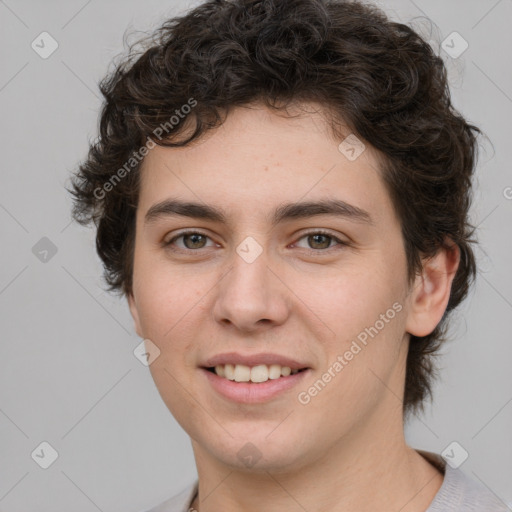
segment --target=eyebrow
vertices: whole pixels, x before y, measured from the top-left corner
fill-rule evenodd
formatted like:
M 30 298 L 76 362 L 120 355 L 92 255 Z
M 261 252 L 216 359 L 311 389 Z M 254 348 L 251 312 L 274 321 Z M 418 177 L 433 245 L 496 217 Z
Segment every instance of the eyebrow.
M 368 212 L 360 208 L 338 199 L 323 199 L 325 200 L 290 203 L 283 204 L 276 209 L 272 217 L 272 225 L 276 225 L 281 222 L 294 219 L 303 219 L 320 215 L 329 215 L 346 218 L 352 221 L 373 224 L 372 218 Z M 163 217 L 180 216 L 206 220 L 227 224 L 227 217 L 222 210 L 209 205 L 193 202 L 183 201 L 176 199 L 167 199 L 150 207 L 145 216 L 145 224 L 149 224 Z

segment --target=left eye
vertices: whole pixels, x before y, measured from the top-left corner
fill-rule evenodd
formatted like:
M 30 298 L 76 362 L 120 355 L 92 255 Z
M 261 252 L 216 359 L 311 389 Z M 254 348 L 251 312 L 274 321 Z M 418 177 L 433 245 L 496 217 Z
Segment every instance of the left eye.
M 320 232 L 316 232 L 314 233 L 310 233 L 303 236 L 299 240 L 305 239 L 307 242 L 309 247 L 305 247 L 309 249 L 318 250 L 327 249 L 331 247 L 331 242 L 337 242 L 338 245 L 343 245 L 343 242 L 337 238 L 329 234 Z

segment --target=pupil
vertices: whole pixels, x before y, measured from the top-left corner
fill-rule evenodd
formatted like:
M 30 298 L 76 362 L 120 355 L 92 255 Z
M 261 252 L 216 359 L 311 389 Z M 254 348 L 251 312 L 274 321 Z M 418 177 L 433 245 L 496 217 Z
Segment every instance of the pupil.
M 187 247 L 187 248 L 191 249 L 201 247 L 204 245 L 204 236 L 199 234 L 193 234 L 191 235 L 185 235 L 184 238 L 184 242 Z M 191 244 L 187 243 L 187 241 L 191 241 Z M 203 243 L 203 245 L 201 245 L 201 240 Z
M 321 248 L 325 248 L 329 247 L 330 239 L 327 235 L 323 235 L 320 234 L 316 235 L 311 235 L 309 238 L 314 240 L 313 244 L 309 244 L 311 245 L 320 244 Z M 324 241 L 322 244 L 322 239 L 324 239 Z M 312 247 L 315 248 L 320 248 L 318 247 Z

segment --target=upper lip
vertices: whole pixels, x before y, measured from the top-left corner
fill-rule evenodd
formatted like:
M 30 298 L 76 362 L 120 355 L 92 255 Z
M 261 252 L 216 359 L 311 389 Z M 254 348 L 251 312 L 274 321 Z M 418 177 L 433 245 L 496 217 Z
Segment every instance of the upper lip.
M 264 364 L 267 365 L 276 364 L 298 370 L 302 369 L 309 368 L 308 364 L 302 363 L 298 361 L 282 355 L 270 353 L 264 353 L 245 355 L 233 352 L 216 355 L 206 360 L 202 366 L 206 368 L 210 368 L 219 365 L 231 364 L 236 365 L 236 364 L 249 366 L 251 367 Z

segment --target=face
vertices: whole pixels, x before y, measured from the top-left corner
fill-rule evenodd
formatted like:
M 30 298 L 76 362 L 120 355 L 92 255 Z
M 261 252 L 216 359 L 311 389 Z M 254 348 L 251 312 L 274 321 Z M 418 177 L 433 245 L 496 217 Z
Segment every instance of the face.
M 382 180 L 376 151 L 370 145 L 355 159 L 350 147 L 341 152 L 320 113 L 307 113 L 293 119 L 279 116 L 261 106 L 234 109 L 222 126 L 207 133 L 199 142 L 181 149 L 157 147 L 149 152 L 143 164 L 137 217 L 132 297 L 128 297 L 137 332 L 161 351 L 149 368 L 166 406 L 193 440 L 194 448 L 225 465 L 248 468 L 246 455 L 254 455 L 258 469 L 280 469 L 306 465 L 358 435 L 374 435 L 401 413 L 401 404 L 389 389 L 400 395 L 404 378 L 411 296 L 400 224 Z M 267 382 L 240 382 L 229 380 L 232 370 L 237 380 L 251 378 Z M 217 365 L 221 377 L 207 369 Z

